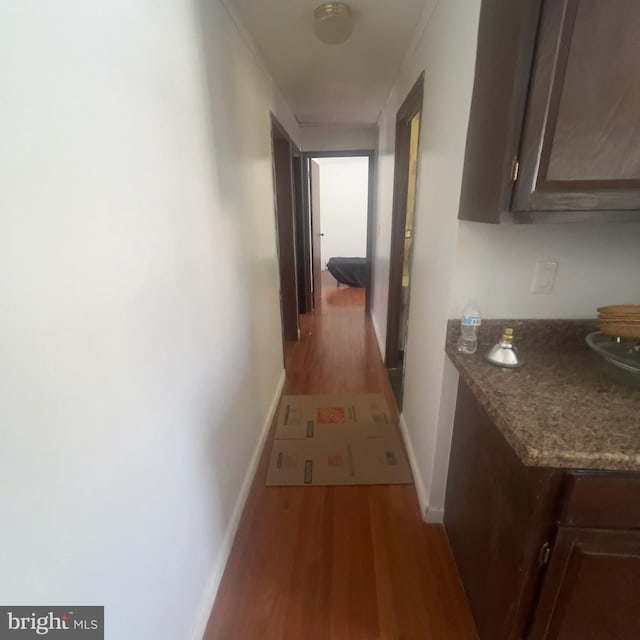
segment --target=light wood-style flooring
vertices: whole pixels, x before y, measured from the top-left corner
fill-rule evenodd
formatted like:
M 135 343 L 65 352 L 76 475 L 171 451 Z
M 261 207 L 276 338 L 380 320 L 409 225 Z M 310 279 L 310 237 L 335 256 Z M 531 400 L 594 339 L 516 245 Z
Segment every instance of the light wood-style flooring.
M 333 487 L 264 487 L 264 483 L 273 434 L 272 425 L 203 640 L 477 640 L 477 636 L 444 529 L 439 525 L 423 523 L 413 485 Z M 313 394 L 346 392 L 383 393 L 392 411 L 396 409 L 369 317 L 364 314 L 364 289 L 337 288 L 331 275 L 324 273 L 321 309 L 301 317 L 301 341 L 285 345 L 286 376 L 285 394 Z

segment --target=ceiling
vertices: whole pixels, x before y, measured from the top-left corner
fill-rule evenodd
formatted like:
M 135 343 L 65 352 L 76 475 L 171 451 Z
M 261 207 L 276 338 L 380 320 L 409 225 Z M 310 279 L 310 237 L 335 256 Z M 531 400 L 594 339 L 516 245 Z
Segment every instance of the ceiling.
M 351 38 L 342 45 L 326 45 L 316 39 L 313 32 L 314 10 L 323 0 L 227 0 L 256 45 L 268 69 L 301 125 L 372 125 L 376 123 L 426 5 L 431 3 L 424 0 L 348 0 L 352 9 L 355 25 Z

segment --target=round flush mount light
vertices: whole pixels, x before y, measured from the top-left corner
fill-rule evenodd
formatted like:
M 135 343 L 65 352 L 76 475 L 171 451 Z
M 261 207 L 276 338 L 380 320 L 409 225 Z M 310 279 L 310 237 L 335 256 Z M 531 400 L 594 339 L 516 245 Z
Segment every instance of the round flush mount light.
M 316 8 L 314 13 L 315 17 L 315 22 L 314 29 L 316 37 L 322 42 L 328 44 L 340 44 L 346 41 L 350 36 L 353 30 L 354 26 L 351 8 L 348 4 L 341 2 L 330 2 L 321 5 Z

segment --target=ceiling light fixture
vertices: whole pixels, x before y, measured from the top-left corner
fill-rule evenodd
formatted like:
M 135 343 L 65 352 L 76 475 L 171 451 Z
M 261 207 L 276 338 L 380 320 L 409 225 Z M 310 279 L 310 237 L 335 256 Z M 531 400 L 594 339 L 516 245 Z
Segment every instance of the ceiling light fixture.
M 328 44 L 340 44 L 346 41 L 350 36 L 353 30 L 354 25 L 351 8 L 348 4 L 341 2 L 330 2 L 321 5 L 316 8 L 314 13 L 315 17 L 315 22 L 314 29 L 316 37 L 322 42 Z

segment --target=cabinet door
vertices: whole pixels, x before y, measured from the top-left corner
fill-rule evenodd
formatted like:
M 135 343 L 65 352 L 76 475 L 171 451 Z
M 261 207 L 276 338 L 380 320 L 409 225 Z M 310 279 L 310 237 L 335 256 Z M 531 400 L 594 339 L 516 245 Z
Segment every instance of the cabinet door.
M 553 529 L 553 515 L 564 474 L 557 470 L 525 467 L 465 382 L 460 379 L 452 443 L 445 503 L 444 523 L 479 635 L 482 640 L 520 640 L 531 607 L 540 570 L 539 555 L 543 543 L 548 540 Z
M 540 596 L 528 640 L 629 640 L 640 637 L 640 531 L 581 529 L 560 527 Z
M 519 160 L 519 174 L 514 188 L 512 207 L 513 211 L 552 211 L 575 210 L 625 211 L 640 209 L 640 25 L 640 1 L 631 0 L 548 0 L 544 3 Z

